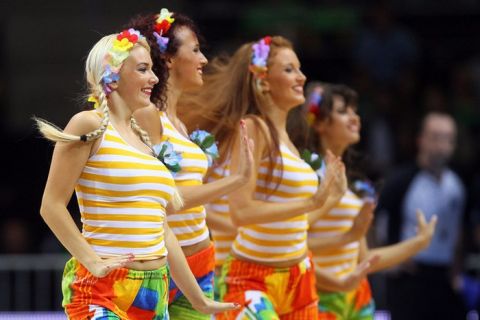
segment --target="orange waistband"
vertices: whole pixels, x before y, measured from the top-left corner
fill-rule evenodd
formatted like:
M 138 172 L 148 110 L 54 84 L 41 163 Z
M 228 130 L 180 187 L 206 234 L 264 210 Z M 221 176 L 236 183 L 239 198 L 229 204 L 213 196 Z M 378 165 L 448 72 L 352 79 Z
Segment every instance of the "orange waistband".
M 192 272 L 195 277 L 200 277 L 214 271 L 215 267 L 215 249 L 213 243 L 209 243 L 211 244 L 206 248 L 191 256 L 188 256 L 187 259 L 188 264 Z

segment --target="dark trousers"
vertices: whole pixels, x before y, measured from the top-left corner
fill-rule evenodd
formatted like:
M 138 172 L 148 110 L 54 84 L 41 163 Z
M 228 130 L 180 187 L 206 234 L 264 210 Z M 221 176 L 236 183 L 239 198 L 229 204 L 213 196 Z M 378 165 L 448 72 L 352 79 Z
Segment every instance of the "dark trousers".
M 387 276 L 387 306 L 392 316 L 392 320 L 464 320 L 466 316 L 466 311 L 460 298 L 453 290 L 450 284 L 447 267 L 442 267 L 417 264 L 414 273 L 400 273 Z

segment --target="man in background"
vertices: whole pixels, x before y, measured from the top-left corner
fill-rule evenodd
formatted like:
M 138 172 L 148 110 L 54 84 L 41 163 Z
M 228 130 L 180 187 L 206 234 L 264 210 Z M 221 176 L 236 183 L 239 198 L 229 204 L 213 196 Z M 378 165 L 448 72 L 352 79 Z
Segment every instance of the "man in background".
M 459 177 L 447 165 L 454 152 L 456 144 L 456 125 L 452 117 L 444 113 L 430 112 L 423 120 L 418 138 L 418 152 L 415 163 L 393 170 L 393 174 L 387 179 L 380 195 L 377 211 L 378 216 L 387 219 L 387 243 L 394 243 L 410 237 L 415 234 L 416 220 L 415 211 L 420 208 L 429 220 L 434 214 L 438 216 L 437 228 L 429 247 L 387 275 L 387 307 L 391 311 L 393 320 L 466 319 L 461 300 L 452 287 L 453 274 L 459 269 L 455 262 L 457 246 L 461 233 L 465 201 L 465 189 Z

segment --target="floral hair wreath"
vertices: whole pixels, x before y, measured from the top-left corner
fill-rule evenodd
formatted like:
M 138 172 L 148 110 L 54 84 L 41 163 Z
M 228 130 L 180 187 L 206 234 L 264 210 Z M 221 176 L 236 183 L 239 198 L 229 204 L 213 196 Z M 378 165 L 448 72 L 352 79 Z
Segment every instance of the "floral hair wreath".
M 270 50 L 270 45 L 272 40 L 270 36 L 266 36 L 257 42 L 252 45 L 252 59 L 250 64 L 249 69 L 253 74 L 256 79 L 262 79 L 266 77 L 267 71 L 267 61 L 269 56 Z
M 169 38 L 165 36 L 172 24 L 176 20 L 172 17 L 173 13 L 168 11 L 166 8 L 162 8 L 159 15 L 155 22 L 153 35 L 155 36 L 159 49 L 161 53 L 165 53 L 167 49 L 169 41 Z
M 111 48 L 108 51 L 104 59 L 104 71 L 101 77 L 101 83 L 103 90 L 108 96 L 112 91 L 109 85 L 110 84 L 119 80 L 119 70 L 125 59 L 129 56 L 129 52 L 138 41 L 144 37 L 137 30 L 130 28 L 119 33 L 116 37 Z M 94 105 L 94 108 L 98 108 L 99 104 L 97 96 L 90 95 L 87 101 Z
M 321 110 L 320 105 L 322 100 L 322 96 L 323 90 L 321 87 L 315 87 L 314 89 L 308 97 L 307 102 L 307 121 L 310 126 L 314 123 L 316 119 L 318 119 L 321 113 Z

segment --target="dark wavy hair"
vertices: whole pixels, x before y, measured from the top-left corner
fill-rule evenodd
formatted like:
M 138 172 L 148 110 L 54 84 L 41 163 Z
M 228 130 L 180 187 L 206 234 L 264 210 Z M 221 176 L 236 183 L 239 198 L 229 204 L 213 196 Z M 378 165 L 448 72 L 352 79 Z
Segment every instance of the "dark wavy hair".
M 310 82 L 306 88 L 306 101 L 304 105 L 290 111 L 287 122 L 287 131 L 292 141 L 300 151 L 307 149 L 324 155 L 325 150 L 321 144 L 321 140 L 319 134 L 307 123 L 307 117 L 309 98 L 315 88 L 323 87 L 322 99 L 319 106 L 319 112 L 314 121 L 316 122 L 325 121 L 330 121 L 333 111 L 334 97 L 341 97 L 346 105 L 356 109 L 358 105 L 358 93 L 348 86 L 341 84 L 333 84 L 318 82 Z M 351 181 L 358 179 L 364 179 L 365 177 L 363 170 L 365 160 L 364 156 L 353 147 L 349 147 L 343 155 L 343 161 L 346 163 L 348 180 Z
M 151 99 L 153 103 L 161 110 L 165 109 L 167 86 L 167 82 L 169 75 L 167 64 L 168 58 L 175 56 L 181 44 L 181 42 L 177 35 L 179 30 L 183 28 L 188 28 L 196 35 L 199 41 L 203 42 L 203 38 L 199 32 L 198 28 L 195 24 L 192 19 L 182 14 L 174 12 L 172 16 L 175 20 L 172 24 L 168 32 L 162 35 L 169 38 L 169 42 L 165 53 L 161 53 L 154 35 L 153 35 L 155 23 L 159 13 L 143 15 L 138 15 L 133 18 L 127 23 L 126 28 L 133 28 L 137 30 L 146 37 L 148 43 L 151 49 L 151 55 L 153 63 L 153 71 L 160 81 L 153 87 Z

